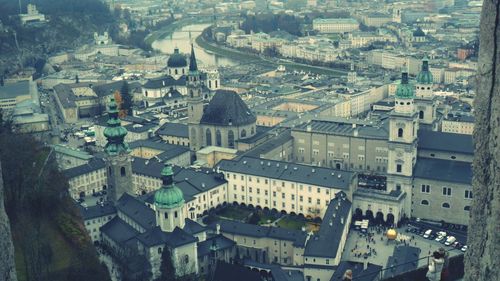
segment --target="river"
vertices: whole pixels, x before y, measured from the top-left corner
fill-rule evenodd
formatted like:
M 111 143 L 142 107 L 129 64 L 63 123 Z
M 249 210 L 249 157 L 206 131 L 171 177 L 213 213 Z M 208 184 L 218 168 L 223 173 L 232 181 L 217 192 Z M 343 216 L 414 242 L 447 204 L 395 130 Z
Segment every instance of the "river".
M 196 44 L 195 40 L 197 36 L 199 36 L 204 29 L 211 24 L 193 24 L 191 25 L 187 25 L 175 31 L 169 36 L 165 38 L 154 41 L 152 44 L 153 49 L 159 50 L 163 53 L 169 54 L 173 53 L 174 48 L 178 47 L 181 53 L 189 54 L 191 49 L 191 43 L 194 44 L 197 60 L 200 65 L 207 66 L 215 66 L 219 67 L 224 66 L 230 66 L 238 64 L 237 62 L 231 59 L 208 52 Z

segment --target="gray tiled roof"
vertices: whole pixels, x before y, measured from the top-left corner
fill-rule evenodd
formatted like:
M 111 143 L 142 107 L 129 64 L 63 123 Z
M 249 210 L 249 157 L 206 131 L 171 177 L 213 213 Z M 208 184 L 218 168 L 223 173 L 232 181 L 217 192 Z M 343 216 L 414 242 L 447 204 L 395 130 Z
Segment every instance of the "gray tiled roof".
M 260 274 L 260 273 L 253 271 L 248 268 L 241 265 L 234 264 L 230 264 L 220 261 L 216 265 L 215 270 L 212 276 L 207 280 L 212 281 L 234 281 L 236 276 L 238 277 L 237 280 L 242 281 L 262 281 L 263 279 Z
M 236 221 L 222 219 L 217 222 L 215 222 L 209 225 L 208 228 L 215 230 L 217 224 L 219 224 L 221 232 L 243 235 L 258 238 L 267 237 L 276 239 L 280 240 L 284 240 L 293 242 L 294 246 L 300 247 L 304 247 L 307 235 L 306 233 L 298 230 L 294 230 L 271 227 L 255 225 Z
M 218 250 L 222 250 L 227 249 L 234 246 L 236 244 L 233 240 L 229 239 L 224 236 L 220 234 L 206 239 L 206 240 L 197 244 L 197 251 L 198 257 L 202 257 L 210 254 L 210 248 L 212 245 L 214 240 Z
M 78 208 L 82 217 L 84 221 L 92 219 L 116 214 L 116 209 L 114 205 L 112 204 L 107 204 L 102 206 L 100 205 L 90 206 L 85 208 L 78 204 Z
M 152 228 L 156 226 L 156 221 L 154 211 L 150 208 L 143 202 L 136 198 L 126 193 L 124 193 L 116 203 L 116 207 L 118 211 L 124 214 L 143 228 L 147 230 Z
M 214 96 L 206 108 L 200 123 L 203 124 L 228 126 L 230 123 L 234 126 L 246 125 L 251 124 L 256 122 L 256 118 L 255 116 L 237 93 L 233 91 L 223 90 L 217 90 Z
M 28 81 L 20 81 L 20 82 L 9 84 L 8 83 L 3 85 L 4 86 L 0 86 L 0 98 L 3 99 L 12 99 L 17 97 L 17 96 L 30 94 L 30 82 Z
M 163 232 L 159 226 L 157 226 L 143 233 L 139 234 L 136 238 L 140 242 L 147 247 L 151 247 L 161 245 L 168 245 L 173 248 L 182 246 L 191 243 L 197 242 L 197 238 L 194 237 L 183 230 L 177 227 L 171 232 Z
M 265 154 L 280 146 L 281 146 L 287 142 L 293 140 L 290 130 L 288 130 L 275 137 L 274 137 L 267 141 L 255 147 L 244 153 L 244 156 L 259 158 L 261 157 L 261 155 Z
M 377 265 L 369 263 L 368 262 L 367 267 L 365 270 L 363 263 L 358 262 L 346 261 L 341 261 L 331 278 L 330 281 L 344 281 L 343 276 L 345 272 L 349 269 L 351 270 L 353 274 L 354 280 L 358 281 L 375 281 L 378 276 L 379 272 L 382 268 L 382 266 Z
M 129 143 L 129 148 L 134 149 L 140 147 L 145 147 L 158 150 L 163 151 L 163 152 L 157 156 L 163 161 L 167 161 L 172 158 L 173 158 L 190 151 L 187 147 L 178 145 L 169 144 L 162 141 L 153 141 L 150 139 L 147 140 L 140 140 Z
M 154 130 L 156 126 L 156 124 L 154 124 L 148 123 L 148 124 L 141 125 L 143 124 L 129 124 L 124 126 L 127 131 L 129 132 L 138 133 L 142 133 L 147 132 L 151 130 Z
M 355 173 L 352 172 L 320 167 L 314 167 L 286 162 L 282 161 L 266 160 L 250 157 L 243 157 L 237 160 L 222 160 L 217 165 L 223 172 L 234 172 L 257 176 L 289 181 L 320 186 L 344 189 L 348 189 Z
M 418 259 L 420 255 L 421 249 L 419 248 L 408 246 L 398 246 L 394 248 L 393 255 L 389 257 L 386 268 L 393 267 L 393 268 L 384 271 L 384 279 L 390 278 L 390 277 L 399 275 L 406 272 L 411 271 L 416 269 L 418 265 Z
M 112 240 L 118 244 L 122 244 L 135 237 L 140 233 L 117 216 L 100 228 L 101 232 Z
M 189 138 L 188 125 L 179 123 L 165 123 L 164 125 L 159 128 L 156 132 L 157 134 L 161 136 L 163 135 L 168 136 L 172 136 L 185 138 Z
M 162 77 L 153 79 L 147 81 L 143 86 L 146 89 L 159 89 L 174 86 L 185 86 L 186 84 L 186 76 L 182 76 L 178 79 L 177 80 L 175 79 L 171 76 L 166 76 Z
M 468 162 L 455 161 L 451 160 L 436 159 L 432 158 L 418 158 L 417 163 L 414 169 L 414 177 L 417 178 L 429 179 L 438 181 L 451 182 L 466 184 L 472 184 L 472 164 Z
M 54 91 L 57 96 L 57 98 L 61 104 L 63 108 L 72 108 L 76 107 L 75 98 L 73 93 L 71 89 L 68 85 L 64 84 L 59 84 L 55 86 L 54 87 Z
M 309 256 L 331 258 L 335 258 L 338 250 L 343 232 L 345 227 L 349 227 L 350 221 L 348 221 L 348 216 L 351 211 L 351 203 L 347 198 L 346 194 L 340 191 L 333 200 L 331 200 L 325 213 L 319 232 L 315 234 L 309 239 L 305 249 L 304 256 Z
M 325 133 L 334 135 L 351 136 L 355 136 L 356 134 L 360 137 L 372 138 L 377 139 L 388 139 L 389 134 L 385 124 L 377 124 L 373 125 L 365 122 L 362 124 L 357 124 L 355 128 L 352 123 L 336 121 L 317 120 L 313 120 L 308 123 L 304 123 L 297 126 L 292 130 L 297 131 L 308 131 L 309 127 L 311 132 Z
M 185 224 L 183 230 L 188 233 L 191 234 L 197 234 L 202 232 L 206 230 L 205 227 L 204 227 L 198 223 L 190 219 L 186 218 L 185 220 Z
M 85 164 L 65 170 L 63 172 L 67 179 L 69 179 L 89 173 L 95 171 L 105 168 L 105 164 L 104 160 L 100 158 L 94 157 L 86 164 Z
M 439 132 L 424 130 L 419 130 L 418 135 L 418 149 L 434 150 L 439 151 L 454 152 L 468 154 L 474 154 L 474 147 L 472 137 L 471 135 L 458 134 Z
M 94 85 L 92 88 L 96 94 L 97 96 L 102 97 L 113 95 L 116 91 L 120 91 L 123 85 L 124 81 L 122 80 L 120 81 L 113 81 L 113 82 Z M 141 85 L 137 82 L 129 82 L 129 93 L 132 93 L 131 94 L 138 89 L 140 89 Z

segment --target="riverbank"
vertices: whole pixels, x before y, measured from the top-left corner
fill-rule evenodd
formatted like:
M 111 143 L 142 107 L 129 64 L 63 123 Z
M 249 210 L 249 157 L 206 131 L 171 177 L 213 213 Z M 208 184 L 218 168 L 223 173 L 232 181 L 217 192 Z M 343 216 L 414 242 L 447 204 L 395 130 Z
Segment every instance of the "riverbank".
M 244 52 L 238 50 L 220 46 L 216 44 L 209 42 L 204 38 L 203 33 L 195 39 L 198 46 L 212 53 L 222 56 L 244 63 L 250 63 L 248 62 L 259 64 L 264 66 L 277 68 L 280 65 L 284 65 L 289 70 L 301 71 L 334 76 L 338 77 L 347 75 L 347 71 L 343 70 L 324 67 L 315 66 L 293 62 L 280 59 L 273 60 L 273 59 L 264 58 L 258 55 Z

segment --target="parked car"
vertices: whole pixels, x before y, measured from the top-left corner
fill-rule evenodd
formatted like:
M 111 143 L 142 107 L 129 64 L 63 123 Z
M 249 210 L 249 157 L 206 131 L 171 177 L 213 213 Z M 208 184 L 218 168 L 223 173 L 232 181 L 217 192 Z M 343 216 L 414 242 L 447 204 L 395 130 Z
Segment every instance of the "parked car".
M 447 235 L 448 234 L 444 231 L 440 231 L 436 233 L 438 234 L 436 235 L 446 237 Z
M 463 246 L 464 245 L 457 241 L 453 243 L 452 246 L 456 249 L 461 249 Z
M 428 239 L 429 239 L 432 233 L 432 231 L 433 230 L 429 229 L 425 231 L 423 235 L 423 238 Z
M 448 236 L 445 243 L 443 243 L 447 246 L 451 246 L 456 240 L 457 239 L 453 236 Z
M 436 239 L 435 237 L 435 241 L 440 242 L 444 240 L 445 238 L 445 236 L 439 235 Z
M 468 248 L 467 244 L 466 246 L 465 244 L 461 249 L 462 252 L 466 252 Z

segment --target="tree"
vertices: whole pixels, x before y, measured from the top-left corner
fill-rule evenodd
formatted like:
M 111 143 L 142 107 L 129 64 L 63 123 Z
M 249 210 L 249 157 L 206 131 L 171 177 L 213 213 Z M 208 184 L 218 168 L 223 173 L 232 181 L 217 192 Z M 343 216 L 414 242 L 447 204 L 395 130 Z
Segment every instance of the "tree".
M 170 249 L 166 246 L 163 249 L 163 250 L 161 258 L 160 273 L 161 273 L 160 277 L 155 280 L 157 281 L 176 281 L 177 279 L 173 262 Z
M 126 116 L 126 113 L 122 110 L 122 106 L 123 102 L 121 95 L 119 91 L 116 91 L 114 94 L 114 96 L 115 102 L 119 111 L 119 117 L 122 118 Z
M 122 106 L 120 108 L 122 112 L 126 115 L 131 116 L 133 115 L 132 107 L 133 103 L 133 98 L 130 92 L 128 82 L 124 81 L 121 88 L 120 93 L 121 98 L 122 102 Z

